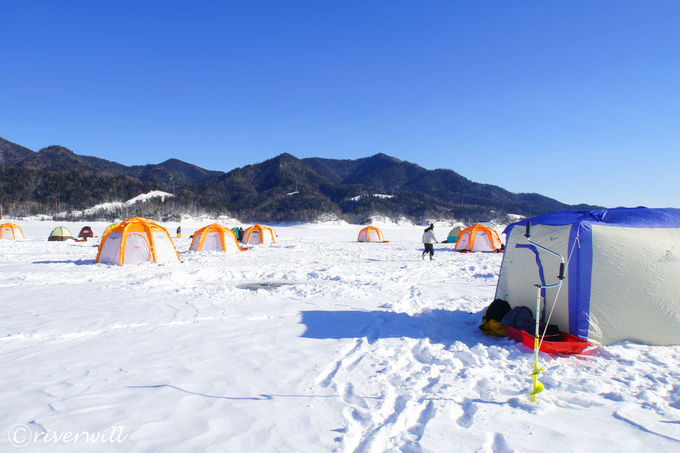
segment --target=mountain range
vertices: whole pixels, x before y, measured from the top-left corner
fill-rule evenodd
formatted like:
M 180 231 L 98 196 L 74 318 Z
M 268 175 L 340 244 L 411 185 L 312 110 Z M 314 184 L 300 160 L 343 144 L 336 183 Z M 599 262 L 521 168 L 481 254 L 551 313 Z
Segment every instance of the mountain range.
M 8 215 L 51 214 L 85 208 L 108 201 L 122 201 L 152 190 L 163 190 L 175 194 L 153 212 L 159 216 L 176 216 L 183 213 L 227 214 L 244 221 L 309 221 L 334 218 L 363 223 L 377 216 L 421 222 L 431 219 L 456 219 L 466 223 L 494 219 L 502 219 L 509 214 L 529 216 L 562 209 L 589 209 L 598 207 L 587 205 L 568 205 L 536 193 L 513 193 L 494 185 L 476 183 L 449 169 L 427 170 L 415 164 L 382 154 L 354 160 L 317 158 L 299 159 L 285 152 L 271 159 L 226 172 L 208 170 L 177 159 L 170 159 L 158 164 L 130 166 L 90 156 L 79 155 L 62 146 L 50 146 L 36 152 L 0 137 L 0 203 Z

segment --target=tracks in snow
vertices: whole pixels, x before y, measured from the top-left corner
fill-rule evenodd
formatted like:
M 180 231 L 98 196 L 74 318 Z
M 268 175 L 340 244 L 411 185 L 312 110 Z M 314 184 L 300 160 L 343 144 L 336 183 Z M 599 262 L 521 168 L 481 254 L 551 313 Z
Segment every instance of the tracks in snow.
M 428 397 L 439 382 L 441 366 L 422 359 L 430 357 L 426 351 L 429 347 L 429 340 L 407 340 L 416 344 L 410 353 L 405 355 L 399 345 L 386 347 L 378 342 L 373 345 L 363 338 L 352 342 L 317 378 L 318 385 L 334 390 L 339 396 L 343 405 L 342 412 L 346 425 L 339 431 L 342 435 L 336 439 L 339 451 L 352 452 L 368 452 L 395 449 L 410 451 L 420 451 L 418 443 L 423 436 L 428 424 L 437 414 L 437 403 Z M 368 382 L 354 382 L 353 376 L 368 376 Z M 371 394 L 362 394 L 356 388 L 367 389 Z
M 335 438 L 336 451 L 352 453 L 394 451 L 417 452 L 424 451 L 423 442 L 427 445 L 435 437 L 439 442 L 448 435 L 470 438 L 466 447 L 485 452 L 506 453 L 514 451 L 511 440 L 495 427 L 489 425 L 489 407 L 504 405 L 510 410 L 526 410 L 518 397 L 525 389 L 527 383 L 522 372 L 513 380 L 489 366 L 490 360 L 500 365 L 518 358 L 506 348 L 466 343 L 459 341 L 449 346 L 431 342 L 429 338 L 384 338 L 377 334 L 375 342 L 361 337 L 347 341 L 344 347 L 316 378 L 316 384 L 336 395 L 343 421 L 342 425 L 334 431 L 340 434 Z

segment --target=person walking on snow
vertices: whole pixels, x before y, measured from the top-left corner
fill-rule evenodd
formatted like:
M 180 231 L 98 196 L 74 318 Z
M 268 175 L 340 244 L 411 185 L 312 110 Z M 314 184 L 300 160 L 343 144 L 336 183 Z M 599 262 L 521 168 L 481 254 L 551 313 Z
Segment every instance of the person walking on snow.
M 438 242 L 433 231 L 435 225 L 431 224 L 425 230 L 422 239 L 423 244 L 424 242 L 424 250 L 422 254 L 422 260 L 425 256 L 429 251 L 430 256 L 430 260 L 433 260 L 434 251 L 433 244 Z

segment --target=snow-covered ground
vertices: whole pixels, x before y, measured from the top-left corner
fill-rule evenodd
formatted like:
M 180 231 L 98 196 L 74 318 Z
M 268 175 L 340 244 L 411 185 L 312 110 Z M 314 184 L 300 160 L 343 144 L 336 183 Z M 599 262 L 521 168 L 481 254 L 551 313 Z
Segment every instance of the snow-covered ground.
M 628 343 L 592 349 L 582 356 L 560 357 L 541 354 L 546 389 L 533 404 L 528 398 L 533 354 L 509 339 L 485 337 L 478 328 L 483 310 L 493 298 L 502 256 L 497 254 L 458 254 L 447 244 L 437 244 L 434 262 L 420 260 L 422 227 L 393 225 L 383 228 L 388 244 L 355 243 L 359 227 L 351 225 L 278 226 L 279 242 L 234 255 L 187 253 L 190 232 L 210 222 L 182 222 L 184 237 L 176 241 L 182 262 L 173 265 L 111 266 L 94 264 L 97 242 L 45 242 L 56 222 L 19 221 L 28 239 L 20 242 L 0 241 L 0 408 L 0 451 L 13 451 L 12 445 L 27 446 L 25 451 L 226 452 L 420 451 L 439 452 L 667 452 L 680 450 L 680 347 L 647 346 Z M 76 235 L 84 223 L 61 222 Z M 435 233 L 444 240 L 449 226 L 436 225 Z M 109 223 L 90 223 L 98 236 Z M 167 223 L 171 235 L 179 224 Z

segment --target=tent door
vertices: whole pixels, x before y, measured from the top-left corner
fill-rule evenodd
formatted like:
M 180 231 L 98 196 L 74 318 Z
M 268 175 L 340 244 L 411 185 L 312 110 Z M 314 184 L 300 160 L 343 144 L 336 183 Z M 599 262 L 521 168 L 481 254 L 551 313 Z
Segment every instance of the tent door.
M 149 262 L 152 258 L 149 244 L 144 234 L 138 233 L 129 233 L 127 237 L 124 260 L 125 264 L 139 264 Z

